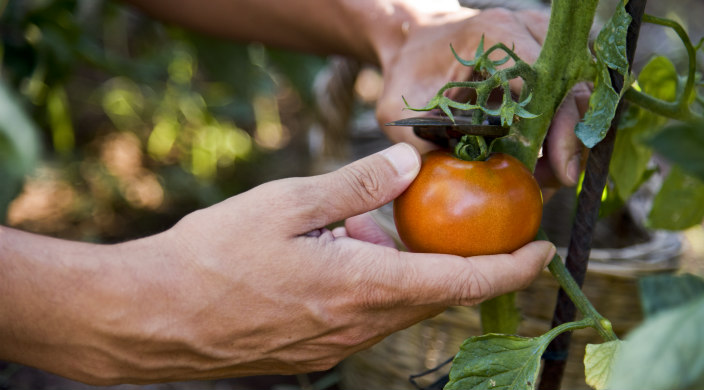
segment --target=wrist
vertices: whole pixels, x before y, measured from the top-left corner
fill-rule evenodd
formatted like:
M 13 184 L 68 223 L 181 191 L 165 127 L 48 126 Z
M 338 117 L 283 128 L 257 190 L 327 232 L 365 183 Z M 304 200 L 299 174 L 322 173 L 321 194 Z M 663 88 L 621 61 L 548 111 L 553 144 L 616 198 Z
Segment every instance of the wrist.
M 78 380 L 94 383 L 103 383 L 113 372 L 107 356 L 111 351 L 105 346 L 106 340 L 101 330 L 110 310 L 120 306 L 115 298 L 110 286 L 119 286 L 119 291 L 126 291 L 127 287 L 114 282 L 120 278 L 120 260 L 112 258 L 110 246 L 68 241 L 45 237 L 0 226 L 0 258 L 4 268 L 0 278 L 0 345 L 0 358 L 32 366 Z
M 98 289 L 94 304 L 99 305 L 108 302 L 108 306 L 97 310 L 101 317 L 96 318 L 94 329 L 101 347 L 110 352 L 111 359 L 105 363 L 111 368 L 112 375 L 107 378 L 109 383 L 145 383 L 176 375 L 170 368 L 174 345 L 183 346 L 189 344 L 189 328 L 182 322 L 184 301 L 189 301 L 189 295 L 185 286 L 183 265 L 179 260 L 180 247 L 170 230 L 156 235 L 128 242 L 112 245 L 107 248 L 108 256 L 115 264 L 112 278 Z
M 161 303 L 167 301 L 163 295 L 175 292 L 163 290 L 164 280 L 173 276 L 165 262 L 169 255 L 165 252 L 166 242 L 158 235 L 146 239 L 113 245 L 100 245 L 62 240 L 31 234 L 0 226 L 0 261 L 4 268 L 0 276 L 0 355 L 0 359 L 32 366 L 67 377 L 92 384 L 108 384 L 133 380 L 139 381 L 142 375 L 134 370 L 149 352 L 151 339 L 168 327 Z

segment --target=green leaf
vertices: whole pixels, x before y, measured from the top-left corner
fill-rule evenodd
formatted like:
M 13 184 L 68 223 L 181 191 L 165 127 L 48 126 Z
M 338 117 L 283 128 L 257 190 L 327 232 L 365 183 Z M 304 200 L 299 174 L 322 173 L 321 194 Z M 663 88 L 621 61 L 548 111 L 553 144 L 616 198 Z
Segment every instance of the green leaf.
M 593 388 L 599 390 L 605 389 L 612 372 L 612 367 L 615 357 L 623 342 L 619 340 L 615 340 L 599 344 L 587 344 L 586 351 L 584 359 L 586 383 Z
M 678 275 L 666 274 L 658 274 L 641 278 L 639 281 L 639 288 L 643 310 L 646 317 L 651 317 L 665 310 L 672 309 L 702 296 L 704 296 L 704 279 L 691 274 Z
M 626 111 L 616 136 L 612 158 L 609 168 L 609 172 L 619 195 L 622 201 L 627 200 L 643 181 L 648 171 L 647 166 L 652 155 L 652 149 L 646 142 L 647 138 L 662 127 L 667 122 L 665 118 L 633 105 Z M 638 84 L 643 92 L 666 101 L 674 101 L 677 95 L 678 81 L 678 76 L 674 66 L 670 60 L 665 57 L 655 57 L 647 63 L 638 76 Z
M 24 177 L 27 173 L 31 172 L 39 157 L 40 146 L 38 132 L 34 124 L 24 111 L 20 104 L 20 98 L 14 95 L 2 79 L 0 79 L 0 184 L 0 221 L 4 221 L 8 205 L 19 192 Z
M 626 201 L 635 191 L 642 182 L 642 178 L 647 171 L 648 164 L 652 155 L 652 150 L 639 141 L 641 134 L 649 131 L 649 124 L 640 121 L 636 127 L 624 129 L 620 129 L 616 134 L 613 153 L 611 162 L 609 166 L 609 172 L 617 190 L 618 195 L 622 201 Z
M 676 99 L 679 81 L 678 75 L 673 63 L 666 57 L 660 56 L 656 56 L 645 65 L 638 76 L 638 83 L 643 92 L 657 98 L 666 101 L 674 102 Z
M 673 230 L 682 230 L 701 223 L 704 218 L 704 182 L 685 173 L 679 166 L 675 165 L 665 180 L 659 193 L 655 196 L 652 208 L 649 214 L 647 223 L 650 228 Z
M 533 389 L 539 371 L 541 355 L 551 340 L 545 340 L 545 335 L 534 338 L 494 334 L 488 334 L 483 336 L 473 337 L 463 343 L 458 354 L 455 358 L 449 375 L 450 379 L 445 388 L 447 390 L 458 389 Z
M 75 138 L 68 99 L 64 88 L 61 84 L 50 89 L 47 94 L 46 103 L 48 121 L 51 128 L 52 138 L 55 151 L 61 154 L 65 154 L 69 153 L 73 150 L 75 142 Z
M 649 139 L 647 142 L 656 152 L 664 157 L 671 162 L 677 164 L 686 172 L 704 181 L 704 122 L 695 123 L 679 123 L 666 128 Z
M 704 333 L 702 326 L 704 322 L 704 296 L 701 297 L 675 309 L 665 311 L 649 319 L 630 334 L 617 355 L 608 389 L 666 389 L 670 390 L 683 389 L 700 389 L 704 387 Z
M 534 389 L 539 371 L 541 357 L 550 342 L 560 333 L 592 326 L 587 319 L 576 322 L 571 322 L 563 324 L 538 337 L 529 338 L 510 335 L 494 334 L 487 334 L 467 339 L 462 345 L 459 352 L 456 356 L 449 374 L 449 381 L 444 389 Z
M 576 134 L 586 147 L 591 148 L 603 139 L 608 131 L 610 125 L 615 113 L 620 97 L 612 87 L 608 69 L 603 63 L 598 64 L 599 72 L 594 83 L 594 89 L 589 100 L 589 107 L 582 121 L 578 123 L 575 129 Z
M 613 15 L 604 26 L 598 35 L 594 45 L 594 50 L 599 61 L 604 63 L 611 69 L 618 71 L 625 78 L 629 71 L 629 68 L 626 48 L 627 44 L 626 40 L 628 28 L 631 22 L 631 18 L 625 8 L 627 1 L 620 1 Z
M 614 90 L 609 73 L 609 69 L 613 69 L 623 76 L 624 80 L 628 80 L 629 69 L 626 48 L 626 33 L 632 19 L 625 9 L 626 1 L 621 1 L 613 15 L 602 29 L 597 37 L 594 48 L 597 64 L 597 75 L 594 84 L 594 90 L 589 101 L 589 108 L 582 122 L 578 123 L 575 131 L 578 137 L 587 147 L 591 148 L 603 139 L 607 132 L 614 115 L 621 96 Z M 624 87 L 620 93 L 626 92 L 628 82 L 624 82 Z

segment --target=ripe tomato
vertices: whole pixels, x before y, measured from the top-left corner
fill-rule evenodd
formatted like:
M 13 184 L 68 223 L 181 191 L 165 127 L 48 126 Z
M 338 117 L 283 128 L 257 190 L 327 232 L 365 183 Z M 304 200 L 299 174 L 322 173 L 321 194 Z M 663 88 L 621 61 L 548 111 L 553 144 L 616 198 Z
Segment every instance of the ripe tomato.
M 456 158 L 448 151 L 433 151 L 423 156 L 423 165 L 416 179 L 394 203 L 394 220 L 401 239 L 409 250 L 416 252 L 444 253 L 465 256 L 505 253 L 509 253 L 523 246 L 534 238 L 540 225 L 542 213 L 542 193 L 531 172 L 518 160 L 508 154 L 493 154 L 485 161 L 466 161 Z

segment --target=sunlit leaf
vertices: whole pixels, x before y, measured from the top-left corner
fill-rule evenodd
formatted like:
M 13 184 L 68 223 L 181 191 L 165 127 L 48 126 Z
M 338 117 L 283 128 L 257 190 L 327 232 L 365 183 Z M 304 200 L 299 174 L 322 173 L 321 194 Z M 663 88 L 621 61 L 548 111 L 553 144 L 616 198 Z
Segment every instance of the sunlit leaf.
M 611 162 L 609 166 L 609 171 L 612 179 L 617 189 L 617 193 L 622 201 L 627 200 L 642 182 L 642 178 L 647 171 L 647 167 L 652 155 L 652 150 L 639 141 L 640 136 L 643 132 L 647 132 L 649 126 L 647 123 L 638 121 L 637 126 L 619 130 L 616 134 L 613 153 Z
M 686 174 L 679 166 L 675 165 L 663 183 L 661 190 L 655 197 L 652 208 L 647 221 L 648 225 L 653 228 L 673 230 L 681 230 L 701 223 L 704 218 L 704 183 L 696 178 Z
M 75 139 L 72 120 L 70 114 L 70 109 L 67 95 L 63 86 L 59 85 L 49 90 L 46 100 L 47 112 L 47 116 L 51 127 L 52 139 L 55 151 L 61 154 L 66 154 L 72 151 L 75 143 Z
M 678 84 L 678 75 L 673 63 L 666 57 L 660 56 L 656 56 L 647 63 L 638 75 L 638 83 L 644 93 L 663 100 L 672 102 L 676 100 Z
M 647 167 L 652 155 L 652 148 L 646 144 L 647 137 L 651 136 L 665 124 L 666 119 L 636 106 L 632 106 L 625 113 L 615 139 L 613 155 L 609 168 L 610 175 L 616 187 L 618 194 L 623 201 L 627 200 L 642 183 L 648 171 Z M 675 101 L 678 85 L 678 75 L 671 61 L 665 57 L 655 57 L 647 63 L 638 76 L 638 84 L 642 92 L 666 101 Z
M 643 389 L 656 390 L 699 389 L 704 388 L 704 334 L 701 327 L 704 322 L 704 295 L 676 308 L 662 312 L 648 320 L 630 334 L 617 355 L 608 389 Z
M 605 389 L 611 375 L 612 367 L 616 354 L 622 345 L 622 341 L 618 340 L 614 340 L 600 344 L 587 344 L 584 359 L 586 383 L 593 388 L 599 390 Z

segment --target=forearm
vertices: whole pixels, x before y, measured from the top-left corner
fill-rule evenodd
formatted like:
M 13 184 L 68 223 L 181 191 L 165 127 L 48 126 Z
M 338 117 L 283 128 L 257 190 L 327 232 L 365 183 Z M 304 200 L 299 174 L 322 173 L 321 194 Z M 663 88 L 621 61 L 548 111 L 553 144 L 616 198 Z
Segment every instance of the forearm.
M 453 0 L 438 0 L 431 2 L 420 0 L 299 0 L 284 2 L 273 0 L 181 0 L 176 2 L 167 0 L 125 0 L 143 9 L 157 18 L 208 34 L 239 41 L 257 41 L 269 45 L 324 54 L 343 54 L 376 64 L 382 64 L 385 56 L 390 55 L 390 48 L 401 46 L 410 27 L 421 22 L 429 15 L 443 14 L 460 8 Z
M 135 268 L 131 266 L 129 253 L 139 242 L 130 243 L 131 250 L 119 245 L 98 245 L 60 240 L 0 227 L 0 346 L 0 359 L 27 364 L 79 380 L 100 383 L 122 376 L 116 357 L 121 352 L 114 343 L 125 336 L 119 329 L 142 329 L 134 323 L 140 316 L 135 314 L 135 310 L 145 309 L 145 302 L 136 302 L 136 298 L 148 291 L 154 285 L 140 280 Z

